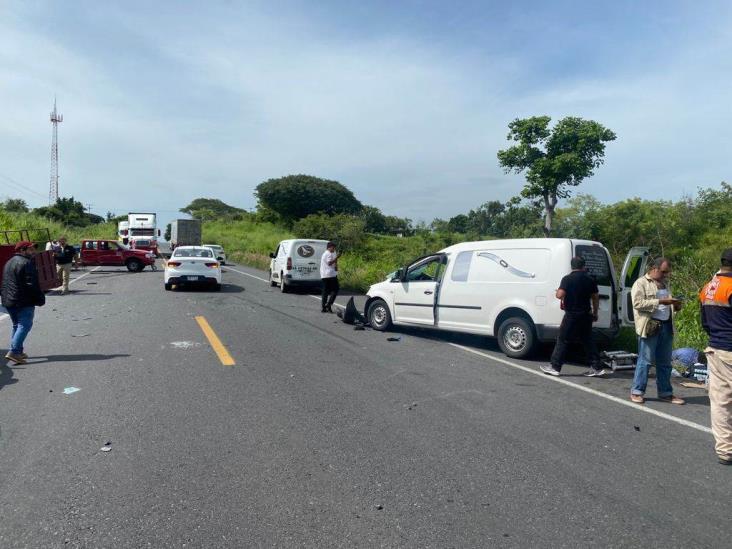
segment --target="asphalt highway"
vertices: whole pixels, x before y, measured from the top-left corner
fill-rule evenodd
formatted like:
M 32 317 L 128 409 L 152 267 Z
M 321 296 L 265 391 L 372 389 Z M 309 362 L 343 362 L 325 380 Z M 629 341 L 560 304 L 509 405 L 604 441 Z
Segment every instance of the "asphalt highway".
M 567 366 L 559 380 L 536 374 L 540 361 L 507 360 L 490 340 L 407 329 L 388 334 L 356 330 L 319 311 L 319 303 L 308 293 L 283 294 L 267 285 L 265 273 L 239 266 L 225 267 L 223 291 L 163 291 L 162 272 L 131 273 L 114 267 L 76 272 L 70 296 L 50 295 L 26 344 L 29 364 L 0 368 L 0 547 L 637 547 L 728 547 L 732 538 L 730 503 L 732 469 L 716 464 L 709 431 L 708 400 L 703 389 L 676 388 L 690 403 L 682 407 L 656 402 L 651 381 L 648 402 L 643 408 L 626 403 L 631 374 L 619 372 L 609 379 L 585 379 L 580 366 Z M 0 338 L 9 339 L 9 321 L 0 319 Z M 222 352 L 236 364 L 223 365 Z

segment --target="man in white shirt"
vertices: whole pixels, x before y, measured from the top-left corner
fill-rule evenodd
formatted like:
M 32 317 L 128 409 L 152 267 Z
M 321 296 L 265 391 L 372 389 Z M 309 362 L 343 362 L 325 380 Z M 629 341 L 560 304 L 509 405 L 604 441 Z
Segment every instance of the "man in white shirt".
M 322 313 L 332 312 L 332 306 L 338 294 L 339 288 L 338 277 L 338 266 L 337 262 L 340 255 L 336 253 L 335 243 L 329 242 L 326 249 L 321 258 L 320 272 L 322 281 Z

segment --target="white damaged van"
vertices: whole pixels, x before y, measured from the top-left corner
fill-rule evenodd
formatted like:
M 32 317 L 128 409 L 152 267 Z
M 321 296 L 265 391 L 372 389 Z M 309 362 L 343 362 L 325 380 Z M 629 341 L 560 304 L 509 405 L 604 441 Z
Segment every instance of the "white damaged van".
M 328 240 L 321 240 L 294 239 L 281 241 L 275 252 L 270 254 L 271 259 L 269 273 L 269 280 L 272 287 L 279 286 L 282 292 L 285 293 L 294 286 L 316 286 L 321 284 L 320 269 L 321 258 L 326 249 Z
M 623 304 L 632 284 L 643 269 L 648 253 L 647 248 L 634 248 L 626 260 L 622 276 L 623 288 L 619 287 L 609 253 L 600 243 L 584 240 L 549 238 L 497 240 L 460 243 L 428 256 L 420 258 L 390 275 L 386 281 L 372 285 L 367 293 L 365 313 L 373 328 L 386 331 L 392 324 L 425 327 L 496 337 L 501 348 L 507 356 L 519 358 L 529 355 L 538 343 L 555 339 L 564 313 L 554 295 L 563 277 L 571 271 L 570 262 L 573 256 L 584 257 L 587 271 L 597 280 L 600 296 L 599 319 L 593 327 L 611 337 L 617 333 L 620 323 L 632 323 L 632 309 L 621 315 Z

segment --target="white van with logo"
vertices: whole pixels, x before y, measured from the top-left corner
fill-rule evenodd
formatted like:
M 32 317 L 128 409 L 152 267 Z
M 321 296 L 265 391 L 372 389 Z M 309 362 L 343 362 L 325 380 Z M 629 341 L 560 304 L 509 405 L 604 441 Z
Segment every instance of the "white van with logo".
M 282 292 L 285 293 L 294 286 L 315 286 L 321 284 L 320 269 L 320 262 L 328 241 L 320 240 L 293 239 L 280 242 L 275 252 L 270 254 L 271 259 L 269 273 L 270 286 L 279 286 Z
M 589 274 L 597 281 L 600 296 L 599 319 L 594 325 L 595 329 L 610 337 L 616 335 L 620 324 L 632 324 L 632 309 L 626 313 L 622 308 L 629 300 L 629 288 L 642 271 L 649 250 L 635 247 L 626 260 L 622 276 L 623 288 L 619 288 L 611 258 L 606 248 L 597 242 L 571 239 L 540 238 L 532 239 L 498 240 L 460 243 L 428 256 L 420 258 L 391 274 L 386 281 L 370 286 L 364 311 L 373 328 L 386 331 L 392 324 L 424 327 L 491 336 L 497 338 L 499 346 L 507 356 L 518 358 L 528 356 L 540 341 L 554 341 L 564 314 L 555 293 L 563 276 L 571 272 L 570 261 L 573 256 L 584 257 Z

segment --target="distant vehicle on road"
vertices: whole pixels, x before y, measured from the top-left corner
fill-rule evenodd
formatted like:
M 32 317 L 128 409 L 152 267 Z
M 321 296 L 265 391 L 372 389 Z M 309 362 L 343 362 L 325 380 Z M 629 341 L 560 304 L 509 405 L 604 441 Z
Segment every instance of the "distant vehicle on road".
M 171 222 L 171 231 L 170 244 L 171 250 L 175 250 L 179 246 L 201 246 L 201 221 L 197 219 L 178 219 Z
M 285 293 L 293 286 L 316 286 L 321 284 L 320 269 L 320 262 L 328 241 L 324 240 L 313 240 L 298 239 L 280 241 L 276 252 L 270 254 L 271 259 L 269 273 L 269 280 L 272 287 L 280 286 L 281 292 Z
M 220 290 L 222 277 L 220 265 L 210 247 L 196 246 L 179 246 L 172 253 L 166 264 L 164 275 L 164 284 L 165 290 L 171 290 L 173 286 L 179 287 L 184 286 L 210 286 L 215 292 Z
M 129 243 L 129 221 L 120 221 L 118 224 L 118 239 L 126 245 Z
M 589 274 L 597 281 L 600 299 L 599 318 L 594 325 L 595 330 L 613 338 L 621 325 L 631 325 L 630 288 L 637 277 L 643 274 L 642 264 L 648 254 L 647 248 L 633 248 L 626 259 L 619 285 L 609 253 L 600 243 L 582 240 L 548 238 L 482 241 L 456 244 L 434 254 L 420 258 L 393 273 L 383 282 L 372 285 L 368 291 L 365 313 L 373 328 L 386 331 L 392 324 L 426 327 L 495 337 L 506 356 L 520 358 L 529 355 L 540 341 L 555 340 L 563 315 L 560 303 L 554 296 L 563 276 L 570 272 L 570 261 L 573 256 L 584 257 Z
M 155 243 L 152 245 L 148 244 L 148 248 L 154 248 L 157 254 L 157 240 L 160 235 L 160 231 L 157 227 L 157 220 L 156 213 L 144 212 L 130 212 L 128 215 L 128 226 L 129 242 L 125 243 L 132 245 L 136 240 L 141 240 Z
M 154 265 L 155 261 L 155 255 L 148 251 L 142 250 L 133 250 L 129 249 L 119 242 L 111 240 L 82 240 L 80 252 L 81 264 L 85 266 L 126 266 L 129 271 L 134 272 L 142 271 L 145 267 Z
M 202 246 L 212 249 L 217 259 L 222 265 L 226 265 L 226 255 L 224 250 L 222 246 L 218 245 L 205 244 Z

